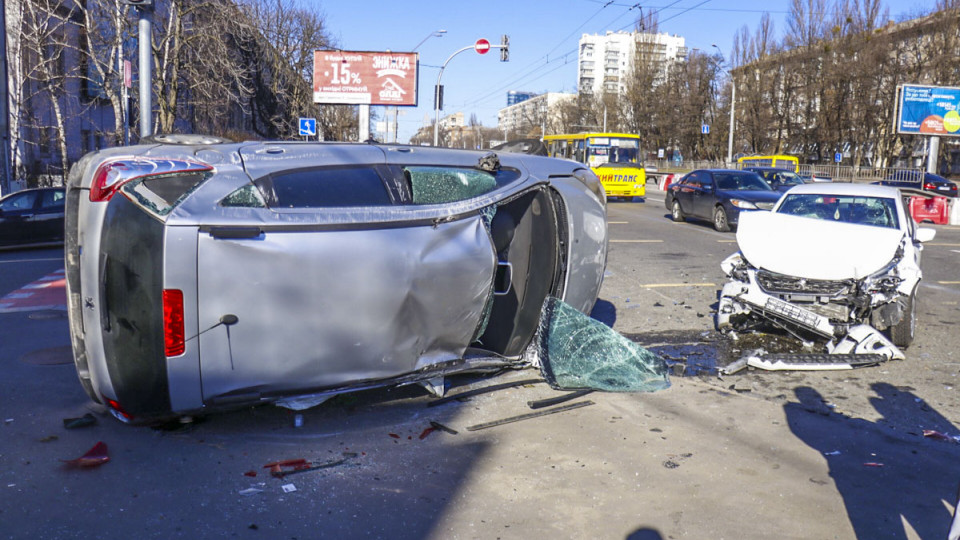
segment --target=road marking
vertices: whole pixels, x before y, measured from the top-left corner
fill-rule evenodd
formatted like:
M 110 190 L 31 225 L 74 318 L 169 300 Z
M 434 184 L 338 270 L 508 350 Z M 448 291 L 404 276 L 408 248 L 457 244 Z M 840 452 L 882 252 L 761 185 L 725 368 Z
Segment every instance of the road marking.
M 956 285 L 960 284 L 960 281 L 939 281 L 936 283 L 943 285 Z
M 951 252 L 958 253 L 960 253 L 960 250 L 951 250 Z
M 55 272 L 8 294 L 0 298 L 0 313 L 8 313 L 29 311 L 59 309 L 66 310 L 65 277 L 65 270 L 61 269 Z
M 956 243 L 923 243 L 924 246 L 929 246 L 950 247 L 960 247 L 960 244 Z
M 736 243 L 736 240 L 730 240 L 725 239 L 721 240 L 717 240 L 718 243 Z
M 716 287 L 716 284 L 712 283 L 662 283 L 658 284 L 645 284 L 640 287 L 647 288 L 659 288 L 682 287 Z
M 611 243 L 663 243 L 663 240 L 644 239 L 628 240 L 614 240 L 612 239 L 608 241 Z
M 630 222 L 624 221 L 609 221 L 606 223 L 611 224 L 627 224 Z

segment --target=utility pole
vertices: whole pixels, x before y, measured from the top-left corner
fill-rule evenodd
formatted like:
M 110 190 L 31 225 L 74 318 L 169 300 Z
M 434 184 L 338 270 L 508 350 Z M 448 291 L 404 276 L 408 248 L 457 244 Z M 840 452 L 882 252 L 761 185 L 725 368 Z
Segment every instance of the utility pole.
M 509 61 L 509 38 L 505 34 L 502 38 L 501 45 L 491 45 L 487 40 L 482 38 L 478 40 L 472 45 L 464 47 L 451 54 L 441 67 L 438 76 L 436 86 L 434 90 L 435 119 L 434 120 L 434 134 L 433 145 L 438 147 L 439 135 L 439 112 L 442 107 L 442 97 L 443 91 L 441 83 L 443 72 L 446 66 L 454 57 L 463 52 L 468 50 L 473 49 L 479 54 L 483 55 L 493 48 L 501 49 L 501 62 Z
M 152 40 L 153 0 L 121 0 L 122 4 L 129 5 L 136 8 L 139 14 L 138 29 L 139 74 L 140 108 L 140 139 L 152 135 Z
M 0 128 L 0 142 L 2 146 L 0 152 L 0 196 L 4 196 L 10 193 L 12 180 L 11 163 L 11 140 L 9 116 L 9 97 L 7 55 L 6 10 L 5 3 L 0 3 L 0 79 Z

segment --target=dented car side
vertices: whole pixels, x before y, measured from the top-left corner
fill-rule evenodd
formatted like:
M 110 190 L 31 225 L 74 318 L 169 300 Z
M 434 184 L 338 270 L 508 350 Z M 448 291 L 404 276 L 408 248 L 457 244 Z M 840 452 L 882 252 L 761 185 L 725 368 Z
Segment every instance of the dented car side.
M 94 153 L 75 165 L 68 190 L 67 261 L 69 307 L 75 359 L 81 381 L 92 399 L 106 404 L 121 420 L 142 420 L 268 402 L 313 399 L 362 388 L 417 382 L 436 390 L 447 373 L 519 365 L 536 332 L 545 298 L 552 295 L 588 312 L 597 298 L 606 262 L 606 223 L 602 189 L 593 172 L 568 162 L 540 157 L 374 145 L 278 143 L 142 146 Z
M 717 319 L 718 329 L 742 331 L 765 326 L 778 327 L 806 341 L 825 342 L 827 351 L 836 354 L 878 354 L 887 359 L 904 357 L 899 348 L 910 346 L 916 331 L 916 295 L 922 272 L 920 266 L 921 242 L 931 240 L 935 231 L 916 227 L 904 207 L 899 191 L 893 188 L 847 184 L 798 186 L 788 192 L 771 213 L 751 213 L 741 223 L 737 238 L 740 250 L 723 261 L 721 267 L 730 278 L 721 291 Z

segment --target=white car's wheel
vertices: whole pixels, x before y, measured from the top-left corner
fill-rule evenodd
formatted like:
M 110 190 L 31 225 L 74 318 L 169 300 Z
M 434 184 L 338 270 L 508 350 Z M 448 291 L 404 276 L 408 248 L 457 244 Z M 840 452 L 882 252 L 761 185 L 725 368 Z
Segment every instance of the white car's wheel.
M 916 301 L 917 287 L 915 287 L 911 294 L 905 299 L 904 308 L 904 316 L 898 323 L 889 329 L 891 341 L 898 347 L 906 348 L 911 344 L 915 336 L 916 324 Z

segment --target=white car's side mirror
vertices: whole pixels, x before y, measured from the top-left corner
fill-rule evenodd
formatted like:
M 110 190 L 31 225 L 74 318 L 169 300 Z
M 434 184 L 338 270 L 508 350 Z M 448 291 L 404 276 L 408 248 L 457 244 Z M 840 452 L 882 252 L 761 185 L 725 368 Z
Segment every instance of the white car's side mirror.
M 921 227 L 917 228 L 915 236 L 916 240 L 922 243 L 932 241 L 936 235 L 936 229 Z

